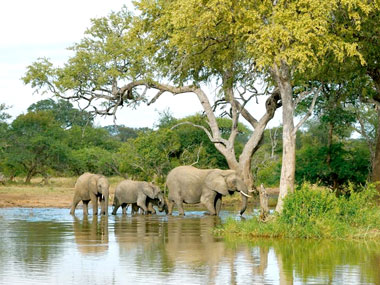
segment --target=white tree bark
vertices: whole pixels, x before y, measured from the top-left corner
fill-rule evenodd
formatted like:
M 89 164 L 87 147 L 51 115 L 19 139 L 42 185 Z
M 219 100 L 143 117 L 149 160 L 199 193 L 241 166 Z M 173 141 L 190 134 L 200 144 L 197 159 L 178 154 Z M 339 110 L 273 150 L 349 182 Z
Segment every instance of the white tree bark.
M 283 110 L 282 109 L 283 131 L 283 145 L 282 162 L 280 184 L 279 194 L 276 211 L 280 213 L 283 209 L 283 201 L 286 196 L 294 191 L 296 159 L 296 132 L 312 113 L 319 91 L 320 90 L 313 90 L 310 92 L 314 92 L 314 97 L 307 113 L 295 127 L 294 122 L 294 113 L 297 103 L 303 98 L 293 99 L 293 93 L 291 81 L 291 73 L 288 66 L 284 62 L 279 66 L 276 64 L 274 65 L 271 73 L 280 91 Z M 302 94 L 303 97 L 306 94 Z

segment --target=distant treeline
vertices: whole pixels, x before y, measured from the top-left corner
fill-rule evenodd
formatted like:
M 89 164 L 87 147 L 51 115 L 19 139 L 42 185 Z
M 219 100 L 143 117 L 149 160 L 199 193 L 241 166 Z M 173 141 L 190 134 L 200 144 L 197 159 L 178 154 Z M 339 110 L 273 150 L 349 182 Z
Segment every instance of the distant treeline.
M 146 128 L 132 128 L 122 125 L 111 125 L 104 127 L 96 127 L 90 113 L 76 109 L 72 104 L 64 100 L 45 99 L 31 105 L 25 114 L 20 115 L 10 123 L 5 104 L 0 105 L 0 170 L 10 181 L 17 176 L 25 177 L 25 182 L 29 183 L 31 178 L 38 175 L 47 178 L 51 176 L 77 176 L 87 171 L 111 176 L 116 175 L 142 180 L 153 181 L 163 184 L 167 174 L 173 168 L 180 165 L 193 165 L 200 168 L 228 168 L 226 160 L 216 149 L 203 130 L 193 125 L 208 127 L 205 117 L 200 113 L 181 119 L 174 118 L 169 111 L 161 113 L 154 129 Z M 296 179 L 299 184 L 304 181 L 318 183 L 338 189 L 350 182 L 357 184 L 365 184 L 371 169 L 371 151 L 367 140 L 352 137 L 355 127 L 354 120 L 331 130 L 331 124 L 316 116 L 297 134 L 297 158 Z M 265 135 L 260 148 L 252 159 L 252 172 L 256 184 L 263 183 L 267 186 L 278 186 L 281 172 L 282 134 L 281 126 L 265 130 Z M 251 133 L 250 129 L 240 123 L 238 136 L 235 145 L 236 155 L 239 156 Z M 222 134 L 228 137 L 232 120 L 225 118 L 218 118 Z M 369 134 L 377 127 L 368 120 L 365 126 Z M 367 110 L 366 118 L 370 118 L 372 110 Z

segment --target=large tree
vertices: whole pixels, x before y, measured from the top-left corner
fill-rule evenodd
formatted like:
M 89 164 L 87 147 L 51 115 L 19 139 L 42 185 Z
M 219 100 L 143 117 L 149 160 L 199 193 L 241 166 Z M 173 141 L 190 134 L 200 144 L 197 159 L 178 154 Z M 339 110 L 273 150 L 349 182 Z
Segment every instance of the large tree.
M 203 130 L 226 159 L 230 168 L 238 171 L 248 185 L 252 189 L 251 157 L 258 148 L 266 125 L 273 116 L 275 111 L 280 105 L 278 92 L 267 89 L 260 94 L 253 84 L 257 78 L 244 71 L 252 64 L 244 55 L 242 42 L 226 33 L 227 25 L 223 24 L 220 31 L 216 22 L 225 22 L 224 15 L 220 14 L 217 19 L 207 16 L 213 29 L 216 39 L 196 35 L 197 31 L 188 24 L 188 32 L 180 25 L 175 26 L 169 21 L 176 8 L 175 6 L 161 7 L 166 1 L 160 1 L 152 6 L 139 6 L 142 12 L 131 30 L 132 16 L 124 10 L 118 13 L 113 13 L 108 17 L 94 20 L 91 28 L 87 30 L 85 38 L 73 47 L 75 54 L 62 68 L 56 68 L 46 59 L 42 59 L 29 66 L 24 81 L 41 91 L 46 91 L 63 98 L 78 100 L 81 99 L 94 108 L 94 113 L 116 116 L 116 111 L 126 105 L 131 106 L 148 100 L 146 89 L 155 89 L 158 93 L 147 103 L 153 103 L 165 92 L 176 94 L 195 93 L 200 102 L 208 122 L 207 127 L 187 122 Z M 245 118 L 255 130 L 237 159 L 235 148 L 235 143 L 238 133 L 238 122 L 241 117 Z M 265 105 L 266 111 L 260 119 L 256 119 L 245 107 L 252 98 L 262 94 L 269 95 Z M 232 119 L 228 138 L 223 137 L 215 112 L 215 107 L 227 104 L 227 112 Z M 213 80 L 219 83 L 217 104 L 213 105 L 201 84 Z M 193 49 L 183 50 L 176 43 L 177 37 L 183 34 L 201 42 L 196 45 L 192 45 Z M 203 52 L 204 46 L 215 46 L 211 49 Z M 247 203 L 246 197 L 243 196 L 243 210 Z M 207 11 L 208 7 L 203 7 L 203 12 Z M 192 47 L 188 42 L 187 47 Z
M 329 0 L 310 1 L 306 0 L 280 1 L 238 1 L 245 4 L 240 23 L 237 28 L 246 35 L 248 50 L 256 61 L 257 66 L 267 71 L 270 75 L 275 85 L 279 88 L 282 100 L 283 136 L 283 150 L 279 200 L 276 208 L 277 212 L 282 210 L 283 198 L 294 189 L 295 173 L 295 143 L 297 130 L 305 120 L 307 116 L 300 120 L 296 126 L 294 122 L 294 111 L 301 98 L 312 94 L 315 100 L 320 90 L 309 84 L 307 79 L 318 77 L 321 71 L 320 67 L 325 65 L 327 61 L 336 62 L 343 62 L 344 58 L 356 56 L 364 63 L 363 58 L 357 50 L 357 44 L 346 40 L 344 36 L 339 36 L 339 31 L 345 29 L 351 31 L 360 29 L 360 16 L 357 11 L 363 11 L 363 14 L 368 13 L 370 6 L 366 1 L 356 0 L 349 1 Z M 340 23 L 335 16 L 343 10 L 351 22 Z M 313 104 L 311 104 L 308 114 L 312 111 Z
M 72 47 L 74 54 L 62 68 L 56 68 L 46 59 L 42 59 L 29 66 L 24 81 L 39 90 L 47 91 L 64 98 L 86 101 L 87 106 L 93 106 L 96 113 L 115 116 L 118 109 L 126 105 L 130 106 L 143 101 L 154 102 L 165 92 L 176 94 L 194 93 L 198 97 L 208 121 L 208 127 L 192 124 L 196 127 L 203 129 L 218 150 L 225 157 L 230 168 L 238 171 L 252 189 L 251 158 L 259 146 L 265 127 L 281 103 L 283 107 L 283 153 L 279 203 L 276 210 L 281 211 L 283 198 L 294 189 L 295 157 L 295 144 L 296 132 L 310 114 L 320 90 L 307 82 L 310 75 L 315 78 L 327 60 L 342 62 L 345 58 L 357 56 L 363 64 L 364 60 L 358 51 L 356 43 L 348 41 L 339 33 L 343 28 L 350 32 L 360 30 L 361 14 L 365 16 L 371 11 L 370 3 L 362 0 L 320 0 L 316 1 L 302 0 L 287 1 L 179 0 L 141 0 L 135 2 L 140 15 L 134 18 L 124 9 L 107 17 L 94 20 L 92 25 L 81 42 Z M 237 159 L 234 144 L 238 132 L 237 123 L 242 117 L 247 120 L 254 130 L 244 147 L 241 154 Z M 217 106 L 226 106 L 232 121 L 230 134 L 227 139 L 222 136 L 214 111 Z M 265 114 L 258 120 L 247 106 L 250 99 L 262 94 L 268 95 Z M 305 117 L 296 126 L 294 122 L 294 112 L 298 103 L 306 96 L 314 97 Z M 203 85 L 212 81 L 217 83 L 218 98 L 213 105 Z M 345 12 L 350 22 L 337 21 L 341 11 Z M 156 95 L 148 100 L 148 89 L 157 89 Z M 257 91 L 258 82 L 265 86 L 264 91 Z
M 373 5 L 372 9 L 367 17 L 363 18 L 361 26 L 362 26 L 362 30 L 352 34 L 352 40 L 357 43 L 366 63 L 364 66 L 357 63 L 357 67 L 360 71 L 356 73 L 363 73 L 370 77 L 375 94 L 371 95 L 366 98 L 365 93 L 363 97 L 364 101 L 373 100 L 376 106 L 378 122 L 377 123 L 378 128 L 376 134 L 376 144 L 373 162 L 372 174 L 371 177 L 373 182 L 380 182 L 380 108 L 380 63 L 379 59 L 380 51 L 380 27 L 379 23 L 380 19 L 380 2 L 378 0 L 369 2 Z M 380 193 L 380 183 L 379 183 L 377 188 Z

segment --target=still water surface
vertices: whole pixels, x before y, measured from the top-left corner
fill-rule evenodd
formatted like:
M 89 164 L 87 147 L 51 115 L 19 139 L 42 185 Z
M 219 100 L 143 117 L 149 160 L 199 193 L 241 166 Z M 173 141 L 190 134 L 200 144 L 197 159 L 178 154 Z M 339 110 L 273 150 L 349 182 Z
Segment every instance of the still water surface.
M 212 236 L 211 229 L 229 216 L 235 216 L 232 212 L 222 211 L 221 218 L 205 216 L 200 211 L 186 212 L 186 217 L 158 215 L 145 216 L 137 215 L 98 217 L 70 216 L 68 209 L 29 209 L 9 208 L 0 210 L 0 284 L 243 284 L 380 284 L 380 243 L 364 242 L 281 240 L 258 239 L 249 244 L 228 241 Z

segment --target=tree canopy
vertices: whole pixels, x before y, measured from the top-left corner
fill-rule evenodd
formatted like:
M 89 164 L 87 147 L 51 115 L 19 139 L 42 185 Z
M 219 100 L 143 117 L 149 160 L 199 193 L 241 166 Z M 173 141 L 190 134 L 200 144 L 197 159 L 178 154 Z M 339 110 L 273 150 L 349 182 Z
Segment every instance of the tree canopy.
M 47 59 L 40 59 L 29 66 L 23 80 L 39 92 L 48 92 L 62 98 L 79 101 L 83 109 L 90 108 L 96 114 L 116 116 L 118 110 L 124 107 L 137 107 L 141 102 L 152 104 L 165 92 L 183 96 L 187 93 L 195 93 L 201 104 L 207 123 L 187 121 L 177 123 L 190 125 L 203 131 L 209 140 L 227 161 L 228 167 L 239 172 L 248 186 L 252 188 L 252 158 L 259 148 L 263 138 L 265 128 L 277 109 L 282 106 L 282 158 L 280 186 L 280 197 L 277 210 L 281 211 L 283 198 L 294 189 L 296 168 L 297 133 L 316 107 L 315 115 L 322 111 L 320 118 L 335 132 L 349 132 L 348 128 L 357 117 L 354 112 L 346 110 L 347 99 L 351 101 L 351 106 L 357 106 L 359 98 L 376 99 L 377 93 L 373 89 L 379 90 L 378 48 L 370 48 L 378 42 L 377 23 L 380 5 L 378 1 L 349 0 L 240 1 L 220 0 L 142 0 L 134 2 L 137 12 L 135 16 L 125 8 L 106 17 L 92 20 L 92 24 L 80 42 L 70 48 L 75 54 L 61 67 L 56 67 Z M 249 103 L 253 98 L 266 94 L 265 114 L 259 118 Z M 254 131 L 245 138 L 242 144 L 238 143 L 239 123 L 243 117 Z M 211 99 L 204 86 L 211 83 L 215 86 L 215 98 Z M 376 151 L 374 161 L 380 161 L 380 142 Z M 143 134 L 139 134 L 133 139 L 144 145 Z M 219 112 L 229 117 L 229 122 L 217 117 Z M 331 140 L 326 149 L 331 152 L 334 144 Z M 296 124 L 294 120 L 296 114 L 303 116 Z M 155 134 L 161 136 L 166 132 Z M 298 107 L 302 112 L 296 112 Z

